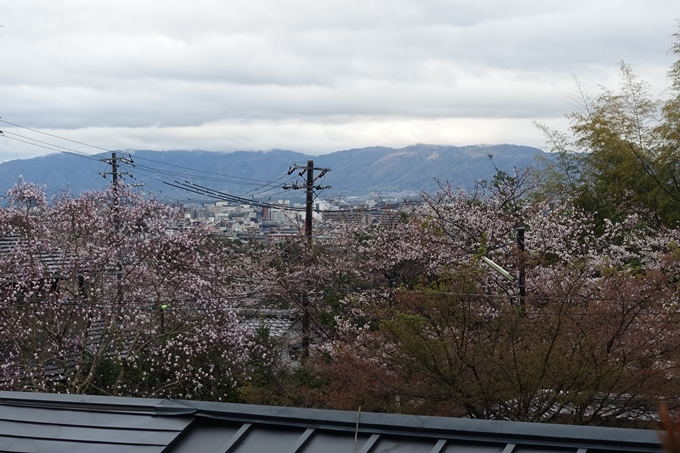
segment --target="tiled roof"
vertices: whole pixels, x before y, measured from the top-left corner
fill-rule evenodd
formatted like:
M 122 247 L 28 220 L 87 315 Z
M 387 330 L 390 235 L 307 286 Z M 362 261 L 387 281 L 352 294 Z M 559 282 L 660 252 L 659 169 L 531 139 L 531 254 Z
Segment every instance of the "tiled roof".
M 274 338 L 279 338 L 284 336 L 291 331 L 291 329 L 296 322 L 294 314 L 291 310 L 246 309 L 237 309 L 238 314 L 244 317 L 243 323 L 249 328 L 255 329 L 261 326 L 266 326 L 269 330 L 269 335 Z

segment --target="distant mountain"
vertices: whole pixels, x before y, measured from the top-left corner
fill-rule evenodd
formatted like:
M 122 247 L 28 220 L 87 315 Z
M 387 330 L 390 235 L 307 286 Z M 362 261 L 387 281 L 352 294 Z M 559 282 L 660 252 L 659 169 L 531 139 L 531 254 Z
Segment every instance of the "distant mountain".
M 197 151 L 129 151 L 134 166 L 121 163 L 121 171 L 131 173 L 134 178 L 124 176 L 127 183 L 145 183 L 144 192 L 152 192 L 164 199 L 202 198 L 162 183 L 185 180 L 231 194 L 279 199 L 284 198 L 302 198 L 302 191 L 283 191 L 281 185 L 297 175 L 287 176 L 287 169 L 295 162 L 303 165 L 312 158 L 316 166 L 332 169 L 319 184 L 333 186 L 325 194 L 329 196 L 340 193 L 349 196 L 379 192 L 385 194 L 432 191 L 438 187 L 435 179 L 457 186 L 470 188 L 476 180 L 492 178 L 495 170 L 488 156 L 493 154 L 493 161 L 499 169 L 509 172 L 515 167 L 522 168 L 533 164 L 535 157 L 544 153 L 536 148 L 513 145 L 478 145 L 461 147 L 418 144 L 399 149 L 376 147 L 346 150 L 318 156 L 312 156 L 287 150 L 257 151 L 219 152 Z M 110 185 L 110 166 L 101 160 L 111 154 L 86 157 L 72 154 L 52 154 L 24 160 L 13 160 L 0 164 L 0 190 L 2 194 L 15 183 L 21 174 L 26 181 L 46 185 L 50 195 L 67 189 L 76 194 Z M 129 154 L 118 151 L 119 156 Z
M 506 172 L 512 172 L 513 167 L 522 168 L 532 165 L 537 155 L 542 155 L 543 151 L 531 147 L 512 145 L 479 145 L 462 147 L 425 145 L 420 144 L 398 149 L 379 147 L 346 150 L 320 156 L 314 161 L 323 167 L 329 167 L 333 170 L 328 174 L 327 183 L 340 190 L 350 194 L 358 191 L 362 193 L 371 192 L 433 191 L 438 187 L 435 179 L 445 182 L 449 181 L 453 186 L 471 188 L 478 179 L 490 179 L 495 171 L 489 158 L 492 154 L 495 165 Z

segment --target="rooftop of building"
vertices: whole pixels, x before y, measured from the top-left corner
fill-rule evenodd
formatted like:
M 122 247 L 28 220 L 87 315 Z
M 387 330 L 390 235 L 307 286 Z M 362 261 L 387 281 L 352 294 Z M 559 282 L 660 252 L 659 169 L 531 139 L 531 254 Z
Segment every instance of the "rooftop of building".
M 120 453 L 127 452 L 150 453 L 257 453 L 278 452 L 301 453 L 323 452 L 388 453 L 553 453 L 661 452 L 655 431 L 631 429 L 558 425 L 389 414 L 338 411 L 177 400 L 11 392 L 0 392 L 0 450 L 9 452 Z

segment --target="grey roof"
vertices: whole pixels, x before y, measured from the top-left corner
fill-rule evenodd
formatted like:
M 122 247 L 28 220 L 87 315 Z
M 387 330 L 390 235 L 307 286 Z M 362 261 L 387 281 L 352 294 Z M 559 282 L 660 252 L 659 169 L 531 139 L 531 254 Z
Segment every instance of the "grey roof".
M 128 452 L 207 453 L 314 453 L 356 452 L 361 453 L 553 453 L 660 452 L 656 432 L 644 430 L 572 426 L 338 411 L 171 400 L 7 392 L 0 392 L 0 451 L 15 452 L 59 452 L 118 453 Z
M 283 337 L 290 332 L 296 322 L 295 313 L 291 310 L 258 309 L 256 308 L 240 308 L 235 312 L 244 317 L 243 324 L 251 329 L 255 329 L 261 326 L 265 326 L 269 329 L 269 333 L 272 338 L 279 338 Z

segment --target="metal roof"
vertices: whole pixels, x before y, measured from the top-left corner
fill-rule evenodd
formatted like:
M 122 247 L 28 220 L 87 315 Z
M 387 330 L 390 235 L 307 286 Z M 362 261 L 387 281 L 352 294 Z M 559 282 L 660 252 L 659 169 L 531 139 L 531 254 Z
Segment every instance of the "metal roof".
M 655 431 L 631 429 L 590 427 L 370 413 L 171 400 L 10 392 L 0 392 L 0 451 L 14 452 L 161 453 L 315 453 L 355 452 L 361 453 L 553 453 L 661 452 Z

